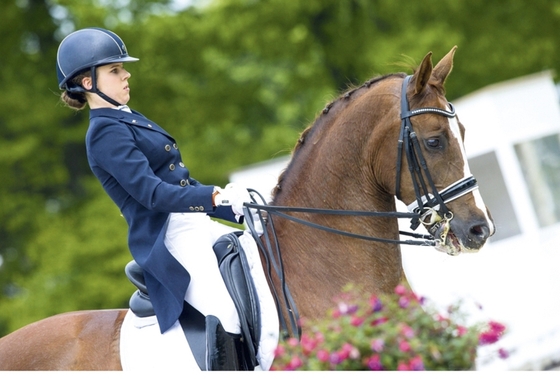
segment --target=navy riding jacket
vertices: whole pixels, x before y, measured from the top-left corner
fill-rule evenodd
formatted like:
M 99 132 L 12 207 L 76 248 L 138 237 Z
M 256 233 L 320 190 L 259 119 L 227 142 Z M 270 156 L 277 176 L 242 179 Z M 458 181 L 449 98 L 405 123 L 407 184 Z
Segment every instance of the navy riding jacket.
M 201 212 L 220 219 L 237 222 L 231 207 L 213 207 L 212 200 L 213 186 L 204 185 L 190 177 L 189 171 L 182 161 L 176 141 L 162 128 L 136 111 L 129 112 L 108 108 L 90 110 L 90 123 L 86 136 L 87 157 L 91 168 L 105 190 L 118 207 L 129 225 L 128 242 L 132 256 L 144 270 L 146 283 L 162 333 L 171 327 L 181 314 L 185 294 L 190 281 L 190 275 L 165 247 L 164 242 L 169 214 L 173 212 Z

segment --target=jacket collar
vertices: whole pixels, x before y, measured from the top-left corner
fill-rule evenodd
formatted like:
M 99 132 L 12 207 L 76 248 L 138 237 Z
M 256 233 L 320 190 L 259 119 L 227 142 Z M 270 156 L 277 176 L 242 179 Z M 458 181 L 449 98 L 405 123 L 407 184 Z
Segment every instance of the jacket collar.
M 106 117 L 113 118 L 122 122 L 132 125 L 160 132 L 160 133 L 164 134 L 170 138 L 173 139 L 166 131 L 154 122 L 148 119 L 143 115 L 136 111 L 131 109 L 131 112 L 128 112 L 116 109 L 110 108 L 98 108 L 90 110 L 90 121 L 96 117 Z

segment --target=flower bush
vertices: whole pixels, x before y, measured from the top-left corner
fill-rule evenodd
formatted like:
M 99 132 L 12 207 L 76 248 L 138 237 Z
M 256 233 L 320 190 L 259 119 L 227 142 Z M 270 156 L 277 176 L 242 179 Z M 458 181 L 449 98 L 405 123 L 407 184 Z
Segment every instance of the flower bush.
M 477 350 L 477 346 L 493 344 L 498 341 L 505 331 L 504 325 L 494 321 L 469 327 L 462 326 L 463 316 L 459 311 L 459 306 L 453 306 L 448 309 L 446 315 L 436 312 L 424 298 L 419 297 L 404 286 L 398 285 L 393 294 L 377 296 L 364 296 L 357 288 L 349 287 L 336 299 L 336 306 L 329 311 L 325 319 L 312 321 L 306 320 L 301 321 L 303 332 L 300 339 L 292 338 L 280 342 L 277 348 L 272 370 L 469 370 L 474 368 Z M 501 358 L 507 357 L 507 352 L 500 350 L 499 354 Z

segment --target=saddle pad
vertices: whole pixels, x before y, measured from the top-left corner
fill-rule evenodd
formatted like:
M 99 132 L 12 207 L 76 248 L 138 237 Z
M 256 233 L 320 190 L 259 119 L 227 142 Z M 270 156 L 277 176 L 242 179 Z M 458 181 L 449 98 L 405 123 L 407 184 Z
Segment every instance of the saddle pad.
M 201 371 L 192 353 L 183 331 L 178 321 L 165 333 L 161 334 L 155 316 L 140 318 L 136 316 L 129 310 L 123 322 L 120 339 L 121 364 L 124 371 L 170 371 L 174 369 L 184 371 Z M 246 231 L 238 238 L 245 252 L 259 298 L 262 328 L 257 357 L 261 365 L 254 370 L 268 370 L 272 364 L 279 337 L 279 322 L 276 307 L 263 270 L 257 246 L 250 232 Z
M 178 321 L 162 335 L 155 316 L 140 318 L 134 315 L 129 309 L 122 324 L 120 340 L 121 363 L 123 371 L 146 372 L 156 371 L 161 373 L 163 369 L 167 372 L 201 371 L 193 355 Z

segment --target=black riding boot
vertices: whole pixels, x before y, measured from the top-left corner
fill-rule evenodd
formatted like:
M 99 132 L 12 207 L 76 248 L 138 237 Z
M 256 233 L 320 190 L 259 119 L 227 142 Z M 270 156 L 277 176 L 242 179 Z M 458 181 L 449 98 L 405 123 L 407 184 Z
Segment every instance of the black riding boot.
M 249 370 L 243 357 L 243 350 L 241 334 L 232 334 L 225 331 L 218 318 L 209 314 L 206 318 L 206 366 L 208 371 L 232 371 Z

